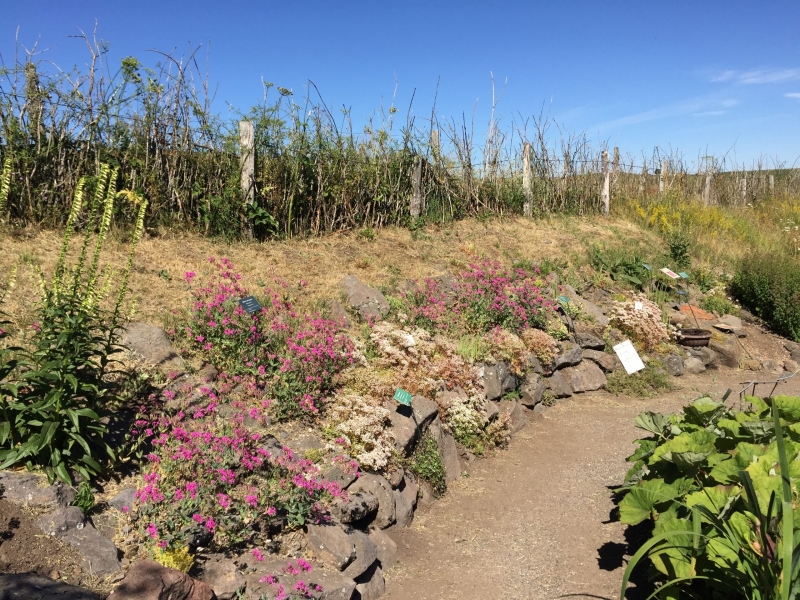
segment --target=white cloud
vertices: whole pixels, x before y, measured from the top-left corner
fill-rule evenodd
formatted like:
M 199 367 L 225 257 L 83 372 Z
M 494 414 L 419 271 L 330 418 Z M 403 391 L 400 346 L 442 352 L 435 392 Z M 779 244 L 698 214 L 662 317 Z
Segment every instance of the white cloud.
M 694 113 L 691 115 L 697 117 L 713 116 L 717 116 L 722 115 L 728 112 L 724 110 L 713 110 L 711 111 L 706 111 Z
M 589 130 L 601 131 L 614 129 L 646 122 L 689 115 L 702 116 L 711 116 L 724 113 L 720 108 L 729 108 L 739 103 L 736 99 L 720 99 L 716 96 L 703 96 L 692 98 L 679 102 L 658 107 L 645 111 L 622 117 L 595 125 Z
M 786 92 L 785 97 L 795 99 L 800 99 L 800 92 L 793 92 L 791 93 L 787 93 Z
M 709 81 L 714 83 L 725 82 L 732 82 L 741 85 L 756 85 L 776 83 L 781 83 L 800 79 L 800 69 L 796 68 L 781 69 L 777 68 L 766 68 L 744 71 L 728 70 L 715 73 L 710 76 Z

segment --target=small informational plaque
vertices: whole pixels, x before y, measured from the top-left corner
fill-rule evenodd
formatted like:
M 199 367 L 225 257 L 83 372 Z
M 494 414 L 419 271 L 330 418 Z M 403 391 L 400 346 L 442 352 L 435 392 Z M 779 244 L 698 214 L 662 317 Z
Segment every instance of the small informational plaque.
M 668 268 L 663 268 L 659 270 L 669 277 L 673 279 L 679 279 L 680 277 L 681 276 Z
M 634 304 L 635 311 L 636 310 L 643 310 L 643 303 L 639 301 L 635 301 Z
M 651 271 L 652 271 L 652 267 L 648 264 L 644 263 L 642 263 L 642 265 L 646 270 Z
M 263 309 L 258 300 L 253 296 L 249 296 L 239 300 L 239 305 L 249 314 L 253 314 Z
M 645 368 L 645 366 L 630 340 L 627 340 L 614 346 L 613 349 L 622 363 L 627 373 L 628 374 L 632 374 Z
M 683 279 L 688 279 L 689 277 L 689 275 L 687 273 L 683 272 L 679 272 L 678 275 Z
M 412 395 L 408 392 L 402 389 L 398 388 L 394 395 L 394 398 L 397 402 L 406 406 L 411 406 Z

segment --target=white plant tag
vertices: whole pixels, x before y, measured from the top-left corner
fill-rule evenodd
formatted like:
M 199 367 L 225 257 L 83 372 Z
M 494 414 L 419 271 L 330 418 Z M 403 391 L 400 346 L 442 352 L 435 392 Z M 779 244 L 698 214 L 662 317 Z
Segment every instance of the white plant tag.
M 634 306 L 635 310 L 643 310 L 643 303 L 639 301 L 635 301 Z
M 645 366 L 630 340 L 627 340 L 614 346 L 613 349 L 622 363 L 627 373 L 628 374 L 632 374 L 645 368 Z

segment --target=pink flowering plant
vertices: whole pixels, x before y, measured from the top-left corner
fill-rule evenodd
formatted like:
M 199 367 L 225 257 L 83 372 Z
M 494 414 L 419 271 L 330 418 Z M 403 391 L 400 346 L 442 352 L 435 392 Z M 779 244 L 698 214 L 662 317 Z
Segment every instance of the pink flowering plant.
M 262 310 L 250 315 L 239 305 L 239 300 L 251 294 L 228 259 L 210 259 L 210 263 L 215 270 L 214 277 L 193 291 L 194 303 L 189 320 L 181 332 L 188 351 L 202 357 L 230 376 L 246 377 L 273 406 L 274 414 L 279 418 L 295 418 L 317 413 L 324 399 L 335 387 L 338 374 L 353 363 L 353 345 L 351 340 L 339 331 L 338 323 L 313 315 L 299 316 L 285 297 L 268 288 L 260 299 Z M 186 282 L 192 285 L 196 277 L 194 272 L 186 272 Z
M 506 269 L 497 261 L 485 260 L 480 263 L 473 264 L 456 278 L 456 285 L 444 285 L 440 280 L 428 279 L 420 289 L 406 296 L 411 318 L 416 325 L 432 331 L 444 331 L 454 334 L 487 332 L 497 327 L 516 333 L 528 328 L 544 329 L 553 313 L 554 303 L 543 295 L 543 289 L 546 285 L 537 267 L 518 267 Z
M 337 483 L 323 480 L 317 467 L 312 461 L 294 456 L 291 450 L 280 446 L 274 438 L 263 436 L 228 420 L 217 419 L 213 405 L 203 416 L 194 419 L 180 415 L 155 422 L 151 443 L 154 449 L 148 457 L 148 465 L 143 471 L 143 484 L 136 494 L 138 510 L 135 516 L 139 532 L 151 548 L 174 549 L 201 545 L 217 548 L 257 542 L 266 538 L 271 529 L 294 528 L 306 523 L 326 519 L 325 507 L 332 499 L 346 495 Z

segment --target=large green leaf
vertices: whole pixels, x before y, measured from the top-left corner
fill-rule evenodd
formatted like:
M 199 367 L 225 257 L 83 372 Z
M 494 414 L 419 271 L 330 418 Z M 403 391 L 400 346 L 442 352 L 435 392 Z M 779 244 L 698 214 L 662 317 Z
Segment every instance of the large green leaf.
M 727 411 L 724 403 L 714 401 L 709 397 L 700 397 L 688 406 L 684 408 L 685 420 L 689 423 L 705 427 L 710 423 L 714 422 Z
M 709 475 L 713 480 L 721 484 L 729 484 L 739 482 L 739 472 L 741 468 L 737 461 L 732 458 L 718 463 L 711 469 Z
M 704 506 L 712 513 L 718 516 L 726 509 L 741 495 L 738 486 L 728 486 L 720 485 L 713 487 L 705 487 L 701 490 L 687 494 L 685 501 L 686 505 L 691 508 L 695 506 Z
M 695 455 L 704 454 L 704 458 L 710 455 L 715 449 L 714 443 L 718 437 L 714 434 L 705 430 L 698 430 L 700 431 L 685 432 L 669 440 L 657 448 L 649 460 L 649 464 L 653 465 L 659 461 L 676 462 L 673 454 L 683 455 L 686 453 L 691 453 Z M 696 460 L 696 456 L 690 456 L 692 461 Z M 677 460 L 683 460 L 683 456 Z
M 791 423 L 796 423 L 800 422 L 800 397 L 781 395 L 773 398 L 772 402 L 778 409 L 780 417 Z
M 631 525 L 637 524 L 653 516 L 657 506 L 670 502 L 681 495 L 681 491 L 672 485 L 664 483 L 663 479 L 653 479 L 640 482 L 629 490 L 619 505 L 620 518 L 621 522 Z

